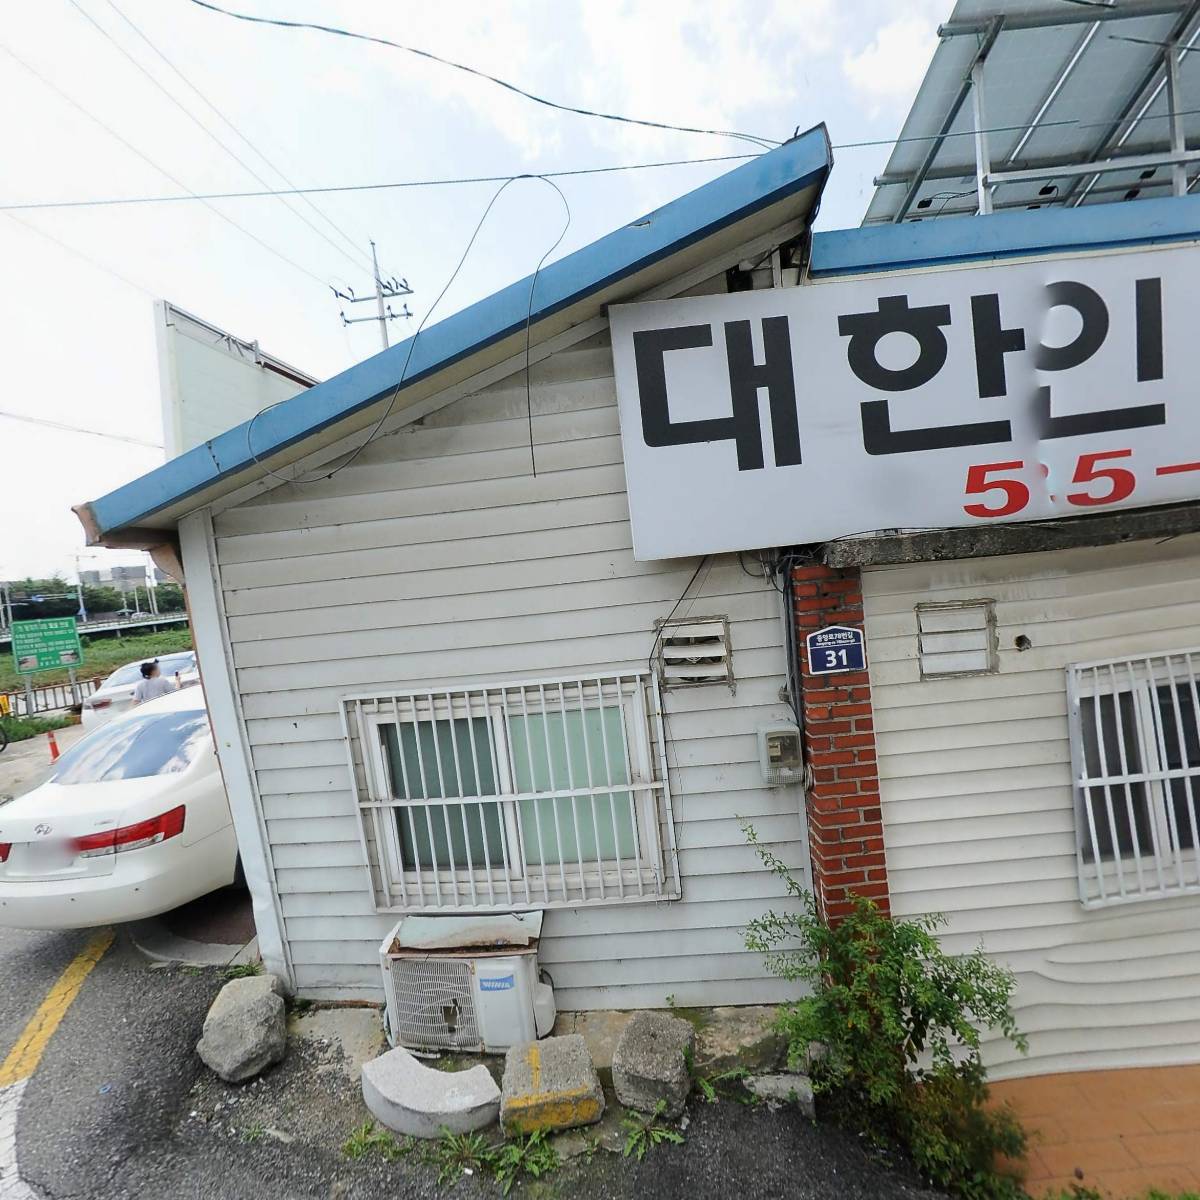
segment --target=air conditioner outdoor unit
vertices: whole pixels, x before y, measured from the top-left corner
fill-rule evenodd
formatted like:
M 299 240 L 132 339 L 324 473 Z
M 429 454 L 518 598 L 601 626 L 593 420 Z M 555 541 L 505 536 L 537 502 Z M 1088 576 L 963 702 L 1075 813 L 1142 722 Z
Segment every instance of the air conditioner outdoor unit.
M 537 955 L 542 913 L 487 916 L 453 917 L 404 917 L 380 945 L 389 1042 L 411 1049 L 424 1050 L 454 1049 L 499 1052 L 550 1033 L 556 1014 L 552 988 L 540 982 Z

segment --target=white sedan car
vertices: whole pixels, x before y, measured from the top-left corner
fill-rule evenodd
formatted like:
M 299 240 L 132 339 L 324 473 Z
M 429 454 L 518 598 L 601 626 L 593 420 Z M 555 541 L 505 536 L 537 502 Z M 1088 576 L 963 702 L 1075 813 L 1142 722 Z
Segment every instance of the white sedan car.
M 156 915 L 235 882 L 237 847 L 201 690 L 193 687 L 147 703 L 91 732 L 61 756 L 47 782 L 0 808 L 0 925 L 19 928 L 66 929 L 129 921 Z
M 85 728 L 97 727 L 131 710 L 135 687 L 141 679 L 142 659 L 119 668 L 106 678 L 99 689 L 83 701 L 81 721 Z M 190 687 L 200 683 L 195 651 L 187 651 L 160 656 L 158 661 L 162 677 L 173 683 L 177 674 L 181 687 Z

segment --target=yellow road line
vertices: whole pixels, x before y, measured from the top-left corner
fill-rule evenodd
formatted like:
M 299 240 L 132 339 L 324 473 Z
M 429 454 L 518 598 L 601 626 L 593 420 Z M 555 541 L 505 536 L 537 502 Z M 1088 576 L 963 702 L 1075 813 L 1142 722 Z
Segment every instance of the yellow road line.
M 0 1067 L 0 1089 L 21 1081 L 33 1074 L 47 1045 L 81 988 L 85 980 L 112 944 L 114 937 L 113 930 L 102 930 L 94 935 L 80 953 L 73 959 L 47 994 Z

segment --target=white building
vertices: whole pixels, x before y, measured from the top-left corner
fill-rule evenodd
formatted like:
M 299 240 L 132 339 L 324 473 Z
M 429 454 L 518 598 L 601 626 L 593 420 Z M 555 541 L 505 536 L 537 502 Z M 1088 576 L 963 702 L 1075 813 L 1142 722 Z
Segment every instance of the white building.
M 541 956 L 564 1008 L 769 1002 L 790 994 L 742 945 L 745 922 L 783 898 L 742 833 L 748 820 L 836 918 L 857 892 L 904 914 L 945 912 L 951 948 L 984 947 L 1018 974 L 1017 1019 L 1032 1041 L 1027 1059 L 990 1048 L 998 1075 L 1195 1061 L 1200 1054 L 1200 698 L 1200 411 L 1192 384 L 1200 199 L 1186 193 L 1192 167 L 1162 106 L 1197 13 L 1187 3 L 1057 6 L 963 0 L 863 229 L 811 235 L 808 226 L 831 162 L 823 128 L 804 135 L 564 259 L 523 281 L 289 401 L 79 511 L 93 543 L 150 548 L 162 564 L 182 559 L 209 702 L 267 961 L 304 997 L 380 997 L 377 942 L 399 913 L 546 910 Z M 801 719 L 808 787 L 767 760 L 762 734 Z M 1101 130 L 1090 159 L 1060 137 L 1055 107 L 1083 102 Z M 819 665 L 804 640 L 836 624 L 849 657 Z M 920 345 L 884 351 L 884 317 Z M 1134 42 L 1094 32 L 1115 19 Z

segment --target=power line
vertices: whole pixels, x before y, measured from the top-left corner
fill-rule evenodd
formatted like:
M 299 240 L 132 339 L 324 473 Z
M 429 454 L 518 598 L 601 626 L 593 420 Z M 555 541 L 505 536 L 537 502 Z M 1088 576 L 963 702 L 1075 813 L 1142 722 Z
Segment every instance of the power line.
M 232 120 L 219 108 L 180 70 L 116 4 L 114 0 L 106 0 L 118 14 L 229 129 L 277 175 L 302 198 L 305 204 L 345 241 L 350 248 L 365 261 L 365 255 L 361 250 L 361 240 L 357 241 L 322 209 L 309 199 L 287 174 L 236 126 Z
M 125 435 L 116 434 L 18 413 L 0 410 L 0 417 L 44 426 L 60 430 L 126 442 L 138 446 L 159 450 L 163 449 L 162 443 L 151 442 Z
M 274 189 L 117 197 L 101 197 L 78 200 L 44 201 L 0 205 L 0 212 L 172 203 L 199 200 L 227 200 L 354 193 L 388 190 L 500 183 L 515 176 L 510 174 L 419 179 L 343 185 L 328 185 Z M 539 172 L 529 177 L 552 179 L 687 166 L 741 162 L 760 157 L 758 153 L 666 160 Z M 831 144 L 833 150 L 868 148 L 937 140 L 942 135 L 932 134 Z M 1110 126 L 1113 122 L 1087 121 L 1072 118 L 1041 124 L 1039 128 L 1069 126 L 1079 129 Z M 1173 114 L 1151 114 L 1125 119 L 1124 123 L 1169 119 L 1172 115 L 1200 115 L 1200 108 Z M 1025 131 L 1026 125 L 993 126 L 980 132 L 989 133 Z M 944 135 L 944 139 L 975 136 L 974 129 Z
M 276 257 L 323 287 L 328 287 L 328 282 L 307 269 L 244 227 L 203 198 L 198 196 L 179 179 L 157 163 L 117 131 L 89 111 L 4 44 L 0 43 L 0 50 L 11 58 L 77 111 L 104 130 L 128 150 L 194 198 L 198 199 L 218 217 Z
M 490 213 L 506 189 L 518 180 L 539 178 L 557 192 L 566 210 L 567 221 L 557 239 L 540 259 L 531 286 L 526 322 L 526 373 L 527 403 L 531 405 L 528 374 L 530 332 L 533 301 L 533 289 L 536 285 L 537 275 L 546 259 L 561 242 L 570 224 L 570 206 L 561 190 L 549 180 L 537 175 L 517 175 L 506 178 L 494 192 L 478 220 L 457 263 L 445 284 L 423 316 L 411 338 L 407 340 L 407 350 L 398 379 L 383 413 L 364 440 L 337 466 L 327 471 L 322 467 L 317 474 L 304 477 L 283 475 L 266 466 L 253 448 L 252 439 L 255 423 L 264 414 L 284 402 L 280 401 L 265 407 L 252 417 L 246 428 L 246 448 L 251 458 L 267 475 L 285 483 L 309 484 L 331 479 L 355 461 L 380 432 L 393 411 L 406 381 L 413 354 L 423 329 L 459 275 Z
M 226 9 L 205 0 L 190 0 L 197 6 L 244 22 L 295 29 L 306 29 L 391 47 L 483 79 L 542 106 L 582 116 L 664 130 L 734 138 L 766 146 L 780 146 L 780 141 L 740 132 L 693 127 L 628 117 L 559 103 L 530 92 L 514 84 L 483 71 L 440 56 L 432 52 L 413 47 L 379 36 L 360 33 L 338 27 L 314 23 L 256 16 Z
M 154 299 L 158 298 L 158 293 L 137 282 L 113 268 L 93 258 L 86 253 L 33 224 L 9 212 L 4 212 L 5 216 L 25 229 L 52 243 L 61 249 L 87 263 L 94 268 L 109 275 L 130 287 Z
M 366 184 L 321 186 L 301 189 L 198 193 L 129 197 L 106 197 L 82 200 L 38 202 L 0 205 L 0 212 L 167 203 L 199 200 L 203 201 L 259 198 L 298 194 L 326 194 L 481 184 L 495 184 L 517 177 L 512 174 L 395 181 Z M 594 175 L 692 165 L 716 164 L 758 158 L 758 154 L 735 155 L 614 165 L 602 167 L 569 169 L 540 172 L 530 177 L 547 179 Z
M 212 141 L 256 180 L 265 187 L 271 187 L 270 183 L 243 158 L 228 146 L 124 47 L 93 17 L 86 11 L 78 0 L 69 0 L 73 7 L 141 74 Z M 346 250 L 307 217 L 281 196 L 279 201 L 337 252 L 341 257 L 346 257 Z M 365 261 L 358 251 L 361 263 Z

